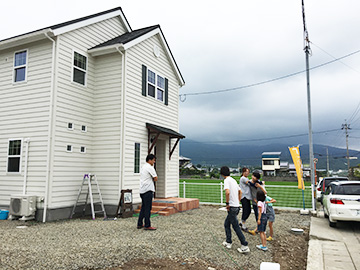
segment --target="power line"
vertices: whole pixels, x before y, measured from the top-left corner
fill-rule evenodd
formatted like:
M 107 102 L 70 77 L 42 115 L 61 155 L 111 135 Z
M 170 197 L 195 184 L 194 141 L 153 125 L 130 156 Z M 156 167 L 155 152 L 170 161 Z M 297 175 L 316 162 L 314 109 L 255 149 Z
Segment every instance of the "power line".
M 360 111 L 360 101 L 358 105 L 357 106 L 357 107 L 351 116 L 348 121 L 351 123 L 352 121 L 357 115 Z M 357 118 L 356 122 L 358 120 Z
M 336 57 L 327 52 L 323 49 L 321 48 L 317 45 L 312 42 L 309 42 L 313 45 L 322 51 L 326 54 L 333 58 L 334 59 L 336 59 Z M 346 66 L 354 71 L 358 73 L 360 73 L 359 71 L 348 65 L 340 60 L 339 61 L 339 62 Z
M 306 136 L 309 134 L 307 133 L 302 133 L 304 134 L 299 134 L 283 136 L 267 138 L 248 139 L 237 140 L 229 141 L 210 141 L 200 142 L 202 143 L 213 144 L 232 143 L 244 142 L 261 141 L 267 140 L 282 139 L 296 137 Z M 318 134 L 337 131 L 340 129 L 331 129 L 333 130 L 328 130 L 316 132 L 313 132 L 313 134 Z M 189 143 L 200 143 L 197 141 L 192 141 L 190 142 L 186 142 Z
M 227 89 L 218 90 L 205 92 L 201 92 L 189 93 L 179 94 L 180 101 L 184 102 L 185 101 L 187 96 L 193 96 L 200 95 L 213 94 L 227 92 L 243 89 L 261 85 L 280 80 L 287 78 L 306 72 L 306 70 L 302 70 L 297 72 L 286 75 L 272 79 L 271 79 L 264 81 L 243 86 L 236 87 Z M 309 68 L 309 70 L 311 70 L 316 69 L 335 62 L 340 60 L 351 56 L 360 52 L 360 50 L 358 50 L 343 56 L 335 59 L 313 67 Z

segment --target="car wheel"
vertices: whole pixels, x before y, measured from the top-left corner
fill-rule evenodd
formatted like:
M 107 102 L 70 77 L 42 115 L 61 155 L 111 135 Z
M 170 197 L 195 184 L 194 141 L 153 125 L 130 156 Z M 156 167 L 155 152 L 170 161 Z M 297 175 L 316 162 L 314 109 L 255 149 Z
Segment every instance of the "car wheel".
M 331 219 L 332 218 L 328 217 L 329 222 L 329 226 L 334 228 L 335 226 L 336 228 L 336 222 L 331 221 Z
M 325 210 L 325 208 L 326 207 L 322 206 L 324 214 L 324 217 L 327 218 L 329 217 Z

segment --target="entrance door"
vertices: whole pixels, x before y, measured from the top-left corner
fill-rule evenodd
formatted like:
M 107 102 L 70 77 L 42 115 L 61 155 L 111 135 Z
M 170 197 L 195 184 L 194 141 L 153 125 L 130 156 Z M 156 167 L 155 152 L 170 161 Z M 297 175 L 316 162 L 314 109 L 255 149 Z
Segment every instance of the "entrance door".
M 155 196 L 158 198 L 165 198 L 166 196 L 166 167 L 165 163 L 166 159 L 166 141 L 164 140 L 159 139 L 156 143 L 155 152 L 156 157 L 157 157 L 155 165 L 156 165 L 156 171 L 158 176 L 158 180 L 156 183 L 156 189 Z

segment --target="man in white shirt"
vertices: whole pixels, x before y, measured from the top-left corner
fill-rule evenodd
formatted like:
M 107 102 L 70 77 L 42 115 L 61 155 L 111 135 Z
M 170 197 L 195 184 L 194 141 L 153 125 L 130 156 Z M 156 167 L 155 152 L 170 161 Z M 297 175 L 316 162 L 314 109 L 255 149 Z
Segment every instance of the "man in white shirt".
M 140 187 L 139 191 L 142 202 L 141 208 L 138 220 L 137 227 L 139 229 L 143 228 L 146 230 L 156 230 L 156 228 L 151 226 L 150 218 L 152 206 L 153 195 L 155 191 L 155 187 L 154 182 L 156 182 L 158 178 L 155 170 L 154 166 L 156 159 L 155 155 L 149 154 L 146 158 L 146 162 L 141 170 L 140 179 Z M 144 219 L 145 221 L 145 227 L 144 224 Z
M 240 253 L 246 253 L 250 252 L 248 245 L 248 243 L 245 238 L 241 230 L 237 217 L 239 213 L 240 209 L 241 190 L 235 179 L 230 176 L 230 171 L 228 167 L 225 166 L 221 168 L 220 173 L 224 180 L 224 187 L 226 198 L 226 207 L 228 215 L 225 220 L 224 224 L 226 236 L 226 241 L 222 242 L 224 246 L 230 249 L 232 246 L 231 234 L 231 230 L 230 226 L 231 224 L 236 233 L 241 243 L 241 247 L 237 249 Z

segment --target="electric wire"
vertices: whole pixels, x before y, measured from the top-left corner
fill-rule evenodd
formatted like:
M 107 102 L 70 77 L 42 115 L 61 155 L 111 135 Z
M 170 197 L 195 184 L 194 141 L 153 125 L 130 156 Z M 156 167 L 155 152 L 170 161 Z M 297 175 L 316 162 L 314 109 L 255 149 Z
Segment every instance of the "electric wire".
M 201 142 L 201 143 L 214 144 L 231 143 L 242 142 L 246 142 L 261 141 L 268 140 L 281 139 L 297 137 L 306 136 L 309 134 L 307 133 L 304 133 L 300 134 L 295 134 L 291 135 L 274 137 L 266 138 L 247 139 L 238 140 L 226 141 L 209 141 Z M 317 132 L 313 132 L 313 134 L 318 134 L 330 132 L 339 131 L 339 129 L 332 129 L 330 130 L 326 130 Z M 189 143 L 199 143 L 198 141 L 189 141 L 191 142 L 186 142 Z
M 302 70 L 302 71 L 295 72 L 290 74 L 271 79 L 260 82 L 242 86 L 226 89 L 211 91 L 205 92 L 201 92 L 189 93 L 179 94 L 180 100 L 180 101 L 184 102 L 185 101 L 187 96 L 193 96 L 211 94 L 221 93 L 233 91 L 248 88 L 265 84 L 295 76 L 296 75 L 306 72 L 306 70 Z M 336 58 L 332 60 L 318 65 L 313 67 L 309 68 L 309 70 L 313 70 L 330 64 L 341 60 L 342 59 L 349 57 L 356 54 L 360 52 L 360 50 L 358 50 L 338 58 Z
M 326 54 L 333 58 L 334 59 L 336 59 L 336 57 L 332 55 L 317 45 L 312 42 L 309 42 L 313 45 L 322 51 Z M 347 64 L 340 60 L 338 61 L 352 70 L 358 73 L 360 73 L 360 71 L 357 70 Z
M 348 121 L 349 121 L 350 124 L 356 116 L 357 116 L 360 111 L 360 101 L 359 104 L 358 103 L 357 107 L 354 112 L 351 116 Z M 360 118 L 359 118 L 355 121 L 358 121 Z

